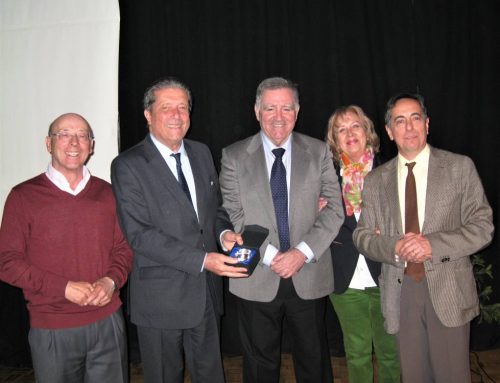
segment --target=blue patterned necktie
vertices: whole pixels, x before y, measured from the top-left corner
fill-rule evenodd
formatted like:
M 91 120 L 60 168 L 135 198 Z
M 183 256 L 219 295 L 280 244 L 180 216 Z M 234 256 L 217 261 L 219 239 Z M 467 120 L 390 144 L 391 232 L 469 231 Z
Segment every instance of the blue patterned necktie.
M 188 199 L 191 203 L 192 205 L 192 201 L 190 193 L 187 182 L 183 173 L 180 159 L 181 153 L 175 153 L 170 155 L 175 158 L 178 177 L 178 181 L 181 187 L 186 195 Z
M 290 247 L 289 229 L 288 222 L 288 197 L 286 175 L 286 170 L 282 161 L 282 158 L 286 150 L 282 148 L 273 149 L 272 151 L 275 156 L 275 160 L 272 167 L 271 174 L 270 183 L 278 230 L 280 245 L 280 251 L 283 252 L 287 251 Z

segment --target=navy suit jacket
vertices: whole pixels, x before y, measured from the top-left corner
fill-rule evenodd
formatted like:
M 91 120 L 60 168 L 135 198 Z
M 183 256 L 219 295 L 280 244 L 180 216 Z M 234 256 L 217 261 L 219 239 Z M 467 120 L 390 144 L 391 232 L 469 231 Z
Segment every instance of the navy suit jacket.
M 218 177 L 208 146 L 201 143 L 185 139 L 184 144 L 194 176 L 197 201 L 198 217 L 191 203 L 187 198 L 169 167 L 148 135 L 143 141 L 121 154 L 113 161 L 111 172 L 112 184 L 116 197 L 121 226 L 134 252 L 134 266 L 130 278 L 130 309 L 132 322 L 140 326 L 169 329 L 192 328 L 201 322 L 205 310 L 207 294 L 211 294 L 217 312 L 222 313 L 222 278 L 202 269 L 206 253 L 217 251 L 217 242 L 221 231 L 233 228 L 222 206 Z

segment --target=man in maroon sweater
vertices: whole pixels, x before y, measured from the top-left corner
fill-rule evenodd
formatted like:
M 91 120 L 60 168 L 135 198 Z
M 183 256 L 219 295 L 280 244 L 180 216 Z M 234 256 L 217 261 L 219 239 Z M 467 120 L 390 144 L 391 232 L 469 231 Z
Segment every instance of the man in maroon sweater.
M 131 269 L 132 253 L 118 224 L 114 198 L 110 184 L 90 174 L 85 164 L 92 152 L 94 144 L 93 132 L 87 121 L 80 115 L 69 113 L 57 118 L 50 126 L 45 145 L 52 158 L 46 172 L 14 187 L 7 198 L 0 230 L 0 279 L 22 289 L 27 300 L 31 326 L 29 340 L 37 382 L 57 383 L 80 382 L 128 382 L 128 373 L 125 331 L 118 289 L 124 284 Z

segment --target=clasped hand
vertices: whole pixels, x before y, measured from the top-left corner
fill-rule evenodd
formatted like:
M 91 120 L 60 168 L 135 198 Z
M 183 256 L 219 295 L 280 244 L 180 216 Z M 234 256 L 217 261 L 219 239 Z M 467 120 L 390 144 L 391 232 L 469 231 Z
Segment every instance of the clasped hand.
M 427 260 L 432 258 L 432 251 L 430 243 L 425 236 L 420 233 L 419 234 L 411 233 L 407 233 L 404 237 L 397 242 L 395 250 L 400 259 L 409 262 L 417 263 L 421 263 Z
M 103 306 L 109 303 L 113 295 L 115 286 L 113 281 L 108 277 L 103 277 L 92 283 L 80 281 L 68 281 L 65 291 L 65 297 L 70 301 L 81 306 L 93 305 L 96 306 Z
M 282 278 L 289 278 L 298 273 L 304 264 L 306 259 L 305 255 L 299 250 L 295 248 L 293 248 L 283 253 L 278 253 L 274 258 L 271 263 L 271 269 Z

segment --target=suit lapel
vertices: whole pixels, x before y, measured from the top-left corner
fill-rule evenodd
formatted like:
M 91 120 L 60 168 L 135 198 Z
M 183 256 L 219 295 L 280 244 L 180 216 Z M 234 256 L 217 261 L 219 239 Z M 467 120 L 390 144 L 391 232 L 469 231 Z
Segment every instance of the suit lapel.
M 151 140 L 149 134 L 145 140 L 145 154 L 153 173 L 157 175 L 158 182 L 163 185 L 164 189 L 168 191 L 179 206 L 185 211 L 191 211 L 196 216 L 193 206 L 187 198 L 175 177 L 159 151 Z M 196 184 L 196 175 L 194 175 L 195 179 Z
M 269 177 L 262 141 L 260 133 L 256 133 L 247 148 L 248 157 L 245 160 L 244 166 L 245 178 L 249 182 L 249 186 L 253 190 L 257 190 L 263 209 L 268 217 L 269 222 L 272 222 L 275 230 L 277 230 L 276 218 L 274 212 L 274 207 L 271 193 Z
M 396 229 L 401 235 L 403 232 L 401 218 L 401 214 L 400 210 L 398 192 L 398 183 L 397 179 L 398 175 L 397 168 L 397 157 L 396 157 L 386 164 L 382 172 L 382 185 L 380 186 L 384 188 L 384 193 L 388 202 L 389 211 L 392 215 L 391 220 L 396 223 Z
M 290 233 L 294 233 L 293 226 L 294 222 L 301 222 L 300 217 L 293 216 L 298 213 L 300 214 L 300 210 L 295 208 L 302 205 L 301 198 L 301 188 L 303 187 L 302 182 L 305 178 L 306 173 L 310 166 L 311 157 L 308 148 L 304 143 L 298 139 L 298 136 L 292 133 L 292 150 L 290 183 L 289 202 L 289 225 Z
M 202 202 L 205 200 L 205 191 L 209 190 L 206 184 L 208 177 L 204 176 L 203 171 L 207 168 L 203 161 L 197 152 L 193 150 L 192 146 L 190 144 L 187 140 L 184 140 L 184 146 L 189 159 L 190 165 L 194 180 L 196 192 L 197 207 L 198 217 L 199 222 L 203 222 L 206 215 L 205 209 L 206 204 Z M 192 207 L 187 198 L 185 199 L 189 203 L 190 207 Z
M 446 167 L 441 158 L 431 146 L 430 150 L 429 163 L 428 167 L 427 184 L 425 207 L 425 212 L 424 221 L 422 227 L 422 232 L 426 234 L 426 223 L 432 220 L 432 216 L 435 211 L 438 210 L 438 205 L 440 202 L 438 197 L 441 192 L 440 188 L 443 172 L 446 171 Z

